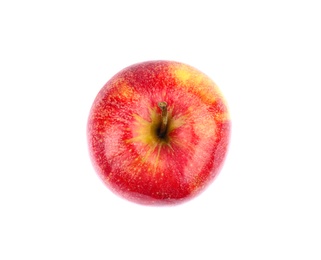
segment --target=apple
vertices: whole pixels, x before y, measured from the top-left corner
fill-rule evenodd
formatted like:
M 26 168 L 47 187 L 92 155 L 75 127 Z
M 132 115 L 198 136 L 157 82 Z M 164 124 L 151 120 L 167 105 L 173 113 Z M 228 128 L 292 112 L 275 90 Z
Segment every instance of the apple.
M 230 118 L 226 103 L 217 85 L 207 75 L 192 67 L 182 63 L 171 61 L 148 61 L 132 65 L 122 70 L 109 80 L 100 91 L 95 99 L 90 111 L 87 127 L 87 133 L 90 155 L 94 168 L 105 184 L 115 193 L 133 202 L 148 205 L 175 205 L 189 200 L 202 192 L 212 182 L 219 172 L 226 156 L 230 137 Z

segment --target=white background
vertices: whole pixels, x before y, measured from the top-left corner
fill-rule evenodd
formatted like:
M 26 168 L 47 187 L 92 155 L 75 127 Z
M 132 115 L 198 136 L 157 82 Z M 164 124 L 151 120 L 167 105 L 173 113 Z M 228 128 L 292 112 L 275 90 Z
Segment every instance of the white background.
M 0 8 L 0 244 L 0 259 L 254 259 L 321 259 L 321 165 L 320 89 L 321 85 L 321 9 L 317 1 L 253 1 L 116 1 L 1 1 Z M 86 122 L 91 105 L 100 88 L 119 70 L 134 63 L 154 59 L 175 60 L 189 64 L 205 72 L 219 85 L 229 104 L 233 125 L 231 144 L 227 160 L 218 178 L 202 195 L 187 203 L 176 207 L 147 207 L 128 202 L 111 193 L 101 182 L 94 171 L 88 156 L 86 136 Z

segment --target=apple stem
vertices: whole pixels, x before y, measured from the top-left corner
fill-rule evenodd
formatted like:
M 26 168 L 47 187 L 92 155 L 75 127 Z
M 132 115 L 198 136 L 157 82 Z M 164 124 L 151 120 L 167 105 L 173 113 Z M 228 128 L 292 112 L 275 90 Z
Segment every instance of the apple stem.
M 161 110 L 162 111 L 161 118 L 162 119 L 161 122 L 160 128 L 158 134 L 160 135 L 158 136 L 162 138 L 166 135 L 168 122 L 168 118 L 167 103 L 164 101 L 158 103 L 158 106 Z

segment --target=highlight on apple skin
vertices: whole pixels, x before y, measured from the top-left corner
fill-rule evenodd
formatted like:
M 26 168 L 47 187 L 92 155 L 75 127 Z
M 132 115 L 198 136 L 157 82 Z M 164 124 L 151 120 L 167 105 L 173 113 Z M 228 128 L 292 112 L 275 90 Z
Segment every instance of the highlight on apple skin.
M 226 156 L 229 142 L 231 125 L 227 105 L 218 87 L 207 75 L 188 65 L 178 62 L 161 60 L 144 62 L 132 65 L 122 70 L 109 80 L 100 91 L 94 101 L 90 111 L 87 127 L 87 135 L 90 155 L 94 168 L 103 181 L 113 192 L 130 201 L 146 205 L 175 205 L 190 200 L 205 190 L 218 174 L 221 169 Z

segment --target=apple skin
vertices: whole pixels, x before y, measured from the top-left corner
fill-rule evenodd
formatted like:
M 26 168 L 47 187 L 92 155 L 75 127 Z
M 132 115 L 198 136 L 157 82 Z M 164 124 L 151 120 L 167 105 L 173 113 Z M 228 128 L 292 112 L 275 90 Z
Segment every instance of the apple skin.
M 87 127 L 87 135 L 90 155 L 94 168 L 105 184 L 115 193 L 133 202 L 146 205 L 174 205 L 187 201 L 201 193 L 214 179 L 220 171 L 227 153 L 230 136 L 231 123 L 226 103 L 217 85 L 207 76 L 198 70 L 188 65 L 176 61 L 160 61 L 143 62 L 129 66 L 118 73 L 108 81 L 100 91 L 95 99 L 90 112 Z M 157 103 L 166 101 L 168 112 L 168 122 L 165 134 L 160 138 L 159 131 L 162 120 L 162 112 Z

